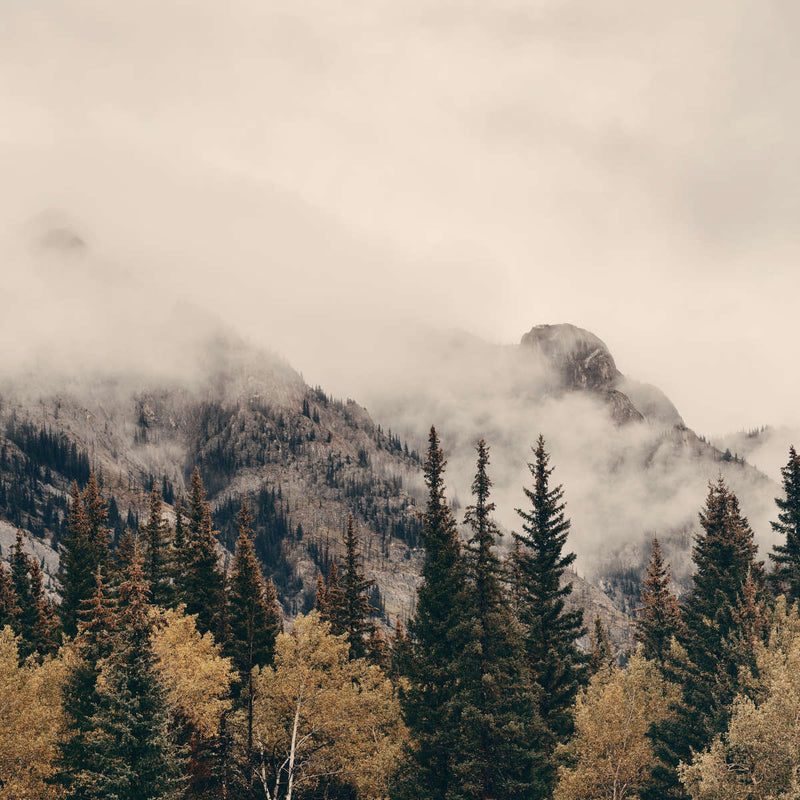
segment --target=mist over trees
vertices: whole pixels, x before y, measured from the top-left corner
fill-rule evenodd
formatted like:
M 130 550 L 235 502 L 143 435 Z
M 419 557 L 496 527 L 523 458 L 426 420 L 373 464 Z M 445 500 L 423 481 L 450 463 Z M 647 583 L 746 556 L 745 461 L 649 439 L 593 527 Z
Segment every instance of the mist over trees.
M 568 489 L 557 483 L 543 437 L 533 447 L 526 507 L 518 510 L 520 525 L 504 557 L 491 494 L 490 448 L 478 442 L 471 500 L 460 527 L 446 492 L 446 461 L 438 433 L 432 427 L 424 469 L 428 497 L 420 526 L 424 558 L 413 616 L 385 631 L 353 518 L 346 521 L 343 559 L 331 558 L 318 577 L 314 611 L 285 621 L 274 584 L 259 561 L 248 498 L 239 503 L 235 549 L 227 570 L 200 472 L 194 470 L 187 499 L 174 494 L 171 515 L 165 497 L 172 488 L 152 482 L 144 522 L 114 538 L 110 511 L 114 502 L 93 473 L 75 485 L 61 542 L 60 596 L 45 592 L 39 561 L 26 553 L 21 532 L 0 576 L 0 798 L 197 798 L 358 800 L 553 798 L 557 800 L 719 798 L 787 800 L 797 796 L 800 625 L 795 587 L 800 572 L 798 458 L 791 448 L 773 528 L 782 537 L 770 555 L 776 569 L 767 573 L 736 495 L 721 478 L 710 484 L 694 541 L 692 588 L 678 599 L 657 537 L 643 584 L 632 650 L 615 652 L 601 618 L 587 620 L 571 605 Z

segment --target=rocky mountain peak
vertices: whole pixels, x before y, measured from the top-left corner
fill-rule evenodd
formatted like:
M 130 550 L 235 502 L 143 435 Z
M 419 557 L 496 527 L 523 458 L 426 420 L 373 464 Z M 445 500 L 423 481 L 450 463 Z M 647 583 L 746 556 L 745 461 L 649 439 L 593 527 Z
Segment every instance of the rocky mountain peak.
M 566 388 L 573 389 L 607 390 L 613 388 L 622 376 L 617 368 L 613 357 L 604 342 L 592 333 L 569 323 L 537 325 L 522 337 L 520 345 L 538 352 L 559 374 Z

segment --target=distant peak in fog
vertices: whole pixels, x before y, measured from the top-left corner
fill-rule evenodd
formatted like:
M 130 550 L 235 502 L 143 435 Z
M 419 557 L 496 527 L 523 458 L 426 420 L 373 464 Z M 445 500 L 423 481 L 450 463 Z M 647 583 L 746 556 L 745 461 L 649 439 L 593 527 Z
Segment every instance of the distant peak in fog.
M 616 366 L 613 356 L 603 341 L 591 332 L 568 323 L 536 325 L 523 336 L 520 343 L 523 349 L 530 348 L 542 355 L 562 378 L 568 388 L 605 389 L 613 388 L 622 376 Z

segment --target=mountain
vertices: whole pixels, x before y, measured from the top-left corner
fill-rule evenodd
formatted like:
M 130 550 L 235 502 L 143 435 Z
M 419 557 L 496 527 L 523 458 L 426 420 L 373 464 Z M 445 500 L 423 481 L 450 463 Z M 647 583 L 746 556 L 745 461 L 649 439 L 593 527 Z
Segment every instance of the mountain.
M 249 496 L 256 520 L 257 546 L 266 570 L 274 576 L 290 613 L 309 606 L 318 569 L 341 550 L 341 536 L 348 514 L 353 513 L 370 569 L 378 580 L 387 613 L 408 615 L 416 577 L 419 523 L 415 498 L 421 485 L 419 454 L 409 451 L 396 436 L 375 424 L 365 409 L 351 400 L 339 401 L 310 386 L 285 362 L 231 338 L 217 337 L 205 342 L 203 370 L 190 380 L 101 375 L 56 381 L 44 390 L 21 379 L 6 379 L 0 386 L 0 515 L 8 524 L 24 528 L 40 541 L 56 545 L 63 530 L 70 484 L 86 482 L 90 468 L 101 474 L 105 496 L 114 498 L 111 517 L 118 536 L 126 524 L 135 526 L 145 509 L 145 491 L 155 481 L 169 502 L 186 487 L 192 468 L 199 466 L 222 536 L 222 544 L 230 549 L 235 541 L 234 516 L 244 494 Z M 0 536 L 3 555 L 11 544 Z
M 91 468 L 101 475 L 116 537 L 127 527 L 136 527 L 146 508 L 146 492 L 155 481 L 169 505 L 197 465 L 203 477 L 221 534 L 221 557 L 227 559 L 235 539 L 234 516 L 245 493 L 254 507 L 257 548 L 266 572 L 275 578 L 282 603 L 291 615 L 310 606 L 317 572 L 342 553 L 342 535 L 348 514 L 353 513 L 370 575 L 378 581 L 375 599 L 387 621 L 411 615 L 420 566 L 419 511 L 424 500 L 420 456 L 429 424 L 437 424 L 449 460 L 447 481 L 457 519 L 461 518 L 474 470 L 474 443 L 482 436 L 490 443 L 497 517 L 506 533 L 519 525 L 514 509 L 523 506 L 530 444 L 544 432 L 573 526 L 568 545 L 578 553 L 574 600 L 586 606 L 588 623 L 599 613 L 619 647 L 631 644 L 631 613 L 654 533 L 662 540 L 679 589 L 688 581 L 692 535 L 708 482 L 722 472 L 740 495 L 758 533 L 764 534 L 778 485 L 740 458 L 731 458 L 686 427 L 677 409 L 660 390 L 623 376 L 607 346 L 595 335 L 572 325 L 538 325 L 523 336 L 518 346 L 501 346 L 457 334 L 428 338 L 416 362 L 404 361 L 386 392 L 372 391 L 368 403 L 382 426 L 358 402 L 337 400 L 309 384 L 285 361 L 219 330 L 184 341 L 180 368 L 169 374 L 107 367 L 42 374 L 34 370 L 0 378 L 0 555 L 7 556 L 18 526 L 27 531 L 30 548 L 41 558 L 52 591 L 71 482 L 85 483 Z M 183 329 L 195 320 L 184 309 L 179 315 Z
M 437 424 L 449 462 L 448 483 L 461 501 L 473 471 L 475 440 L 484 436 L 491 447 L 491 469 L 499 519 L 508 531 L 519 525 L 514 509 L 526 504 L 522 489 L 531 479 L 525 464 L 539 432 L 545 437 L 555 470 L 552 480 L 564 485 L 567 511 L 573 522 L 569 545 L 578 553 L 577 571 L 610 593 L 620 608 L 630 612 L 638 597 L 638 582 L 647 561 L 652 537 L 657 534 L 671 563 L 678 590 L 688 586 L 692 538 L 709 483 L 722 474 L 738 494 L 760 542 L 763 558 L 772 538 L 768 521 L 773 516 L 778 474 L 766 475 L 744 460 L 732 458 L 686 426 L 677 408 L 661 390 L 623 375 L 605 343 L 593 333 L 570 324 L 535 325 L 516 345 L 496 345 L 466 334 L 427 332 L 408 346 L 418 358 L 394 356 L 405 366 L 401 381 L 384 375 L 361 394 L 373 413 L 414 444 L 421 442 L 428 424 Z

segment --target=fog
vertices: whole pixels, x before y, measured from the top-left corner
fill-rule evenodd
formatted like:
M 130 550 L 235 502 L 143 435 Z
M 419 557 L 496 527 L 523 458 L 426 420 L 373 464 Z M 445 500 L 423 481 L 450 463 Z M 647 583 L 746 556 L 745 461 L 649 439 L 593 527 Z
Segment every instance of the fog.
M 417 0 L 332 3 L 235 0 L 226 4 L 165 0 L 123 4 L 88 0 L 5 0 L 0 11 L 0 278 L 0 357 L 4 370 L 89 369 L 113 363 L 135 370 L 190 371 L 196 329 L 217 325 L 286 356 L 307 378 L 339 395 L 379 400 L 374 376 L 389 376 L 384 386 L 402 386 L 403 365 L 415 361 L 409 331 L 458 329 L 497 343 L 512 343 L 536 323 L 570 321 L 605 339 L 624 374 L 660 385 L 697 432 L 719 435 L 764 424 L 800 426 L 800 381 L 794 366 L 798 245 L 798 6 L 768 2 L 645 4 L 620 0 L 588 5 L 565 0 L 485 3 Z M 72 230 L 86 245 L 77 249 L 40 239 L 51 228 Z

